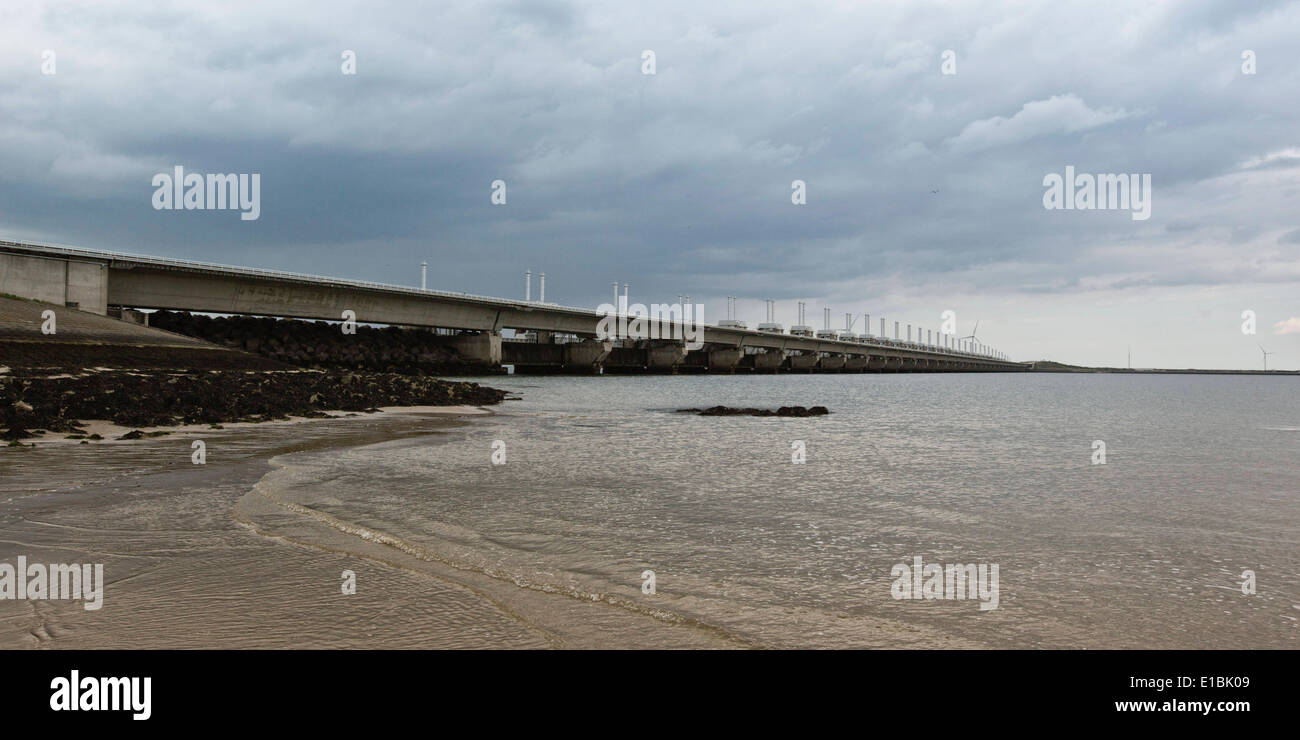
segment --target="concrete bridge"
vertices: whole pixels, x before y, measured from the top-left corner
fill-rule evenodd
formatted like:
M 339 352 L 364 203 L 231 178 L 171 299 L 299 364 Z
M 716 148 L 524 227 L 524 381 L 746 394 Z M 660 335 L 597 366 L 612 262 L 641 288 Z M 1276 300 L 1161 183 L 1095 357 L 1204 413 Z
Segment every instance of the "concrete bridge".
M 453 330 L 446 339 L 462 356 L 491 370 L 507 363 L 522 372 L 950 372 L 1025 371 L 1028 366 L 991 355 L 881 338 L 846 340 L 751 330 L 734 326 L 706 326 L 697 338 L 704 346 L 692 350 L 679 339 L 596 339 L 600 313 L 587 309 L 325 277 L 66 247 L 0 241 L 0 291 L 105 315 L 112 308 L 178 310 L 339 321 L 350 310 L 357 322 Z M 680 326 L 651 320 L 646 324 L 651 336 L 683 336 Z M 502 340 L 506 328 L 528 337 Z

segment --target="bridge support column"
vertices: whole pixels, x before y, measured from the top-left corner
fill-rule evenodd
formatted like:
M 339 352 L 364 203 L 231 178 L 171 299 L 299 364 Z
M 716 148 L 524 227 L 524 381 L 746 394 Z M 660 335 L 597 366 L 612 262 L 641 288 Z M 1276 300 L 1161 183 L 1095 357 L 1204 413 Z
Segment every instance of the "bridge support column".
M 119 307 L 109 307 L 107 311 L 108 316 L 123 321 L 143 326 L 148 326 L 148 320 L 149 314 L 129 308 Z
M 771 349 L 754 355 L 754 367 L 757 372 L 769 372 L 776 373 L 779 369 L 784 361 L 785 357 L 783 351 L 778 349 Z
M 647 369 L 652 372 L 676 372 L 676 368 L 686 356 L 687 350 L 684 344 L 651 346 L 647 350 Z
M 733 373 L 743 354 L 741 348 L 720 348 L 708 350 L 708 370 L 712 372 Z
M 612 350 L 614 344 L 609 341 L 585 340 L 581 342 L 563 344 L 563 365 L 566 370 L 597 372 L 606 358 Z
M 107 315 L 108 271 L 106 265 L 83 261 L 0 253 L 0 292 L 78 309 L 103 316 Z
M 820 358 L 818 365 L 819 369 L 826 371 L 837 371 L 842 369 L 845 365 L 846 359 L 844 355 L 838 354 L 828 354 Z
M 859 372 L 866 370 L 868 358 L 866 356 L 854 355 L 848 355 L 845 361 L 845 369 L 850 371 Z
M 499 332 L 485 332 L 477 334 L 462 334 L 455 337 L 451 343 L 456 352 L 473 364 L 482 364 L 493 368 L 501 366 L 502 350 L 502 339 Z
M 820 358 L 816 353 L 811 353 L 807 354 L 801 354 L 791 355 L 789 358 L 791 369 L 806 372 L 811 372 L 816 366 Z

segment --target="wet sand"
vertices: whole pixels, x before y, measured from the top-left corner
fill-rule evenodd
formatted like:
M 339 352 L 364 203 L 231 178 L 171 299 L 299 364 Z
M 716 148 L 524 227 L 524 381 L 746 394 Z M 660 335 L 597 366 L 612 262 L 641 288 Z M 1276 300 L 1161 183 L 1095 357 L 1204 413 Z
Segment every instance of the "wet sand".
M 110 441 L 126 430 L 93 425 L 108 441 L 82 445 L 68 440 L 38 439 L 36 448 L 0 450 L 0 561 L 14 563 L 20 554 L 33 563 L 103 563 L 106 583 L 102 610 L 87 612 L 79 601 L 0 600 L 0 648 L 732 648 L 746 645 L 707 628 L 678 624 L 606 604 L 524 589 L 488 576 L 421 559 L 379 542 L 351 536 L 341 548 L 337 530 L 314 532 L 315 522 L 255 493 L 256 483 L 277 468 L 276 457 L 416 437 L 427 439 L 434 455 L 441 436 L 454 434 L 483 409 L 414 409 L 323 420 L 166 429 L 171 435 L 136 441 Z M 207 464 L 191 463 L 192 440 L 206 441 Z M 342 593 L 343 571 L 356 573 L 356 594 Z

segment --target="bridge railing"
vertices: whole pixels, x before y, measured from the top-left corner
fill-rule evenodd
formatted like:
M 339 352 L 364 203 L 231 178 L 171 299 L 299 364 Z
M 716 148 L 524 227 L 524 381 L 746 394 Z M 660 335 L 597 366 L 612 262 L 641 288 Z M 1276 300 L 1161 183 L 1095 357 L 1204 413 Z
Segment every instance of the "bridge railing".
M 483 301 L 499 304 L 506 303 L 519 307 L 535 308 L 540 306 L 555 310 L 569 311 L 597 316 L 594 310 L 562 306 L 558 304 L 516 300 L 458 292 L 416 288 L 407 286 L 260 268 L 254 268 L 199 261 L 157 257 L 109 250 L 95 250 L 66 246 L 40 245 L 0 240 L 0 246 L 4 246 L 70 257 L 105 259 L 179 269 L 205 270 L 247 276 L 408 293 L 414 295 L 431 295 Z

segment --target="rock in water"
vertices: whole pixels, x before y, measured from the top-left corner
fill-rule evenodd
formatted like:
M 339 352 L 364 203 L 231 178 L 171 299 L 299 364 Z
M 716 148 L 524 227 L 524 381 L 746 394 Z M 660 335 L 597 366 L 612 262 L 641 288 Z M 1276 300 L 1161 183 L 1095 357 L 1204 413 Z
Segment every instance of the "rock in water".
M 745 408 L 735 408 L 723 406 L 715 406 L 703 410 L 696 408 L 678 409 L 676 413 L 693 413 L 703 416 L 750 416 L 769 417 L 773 416 L 784 417 L 807 417 L 825 415 L 831 413 L 825 406 L 816 406 L 808 408 L 800 406 L 783 406 L 774 411 L 769 409 Z

